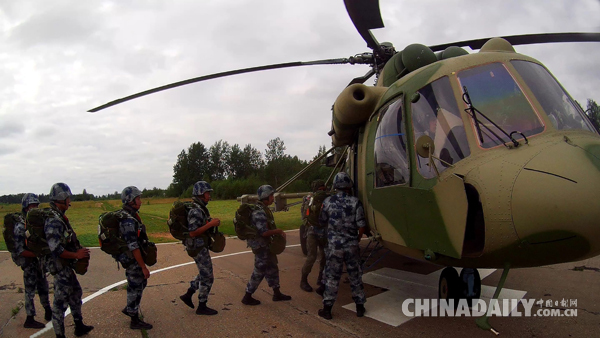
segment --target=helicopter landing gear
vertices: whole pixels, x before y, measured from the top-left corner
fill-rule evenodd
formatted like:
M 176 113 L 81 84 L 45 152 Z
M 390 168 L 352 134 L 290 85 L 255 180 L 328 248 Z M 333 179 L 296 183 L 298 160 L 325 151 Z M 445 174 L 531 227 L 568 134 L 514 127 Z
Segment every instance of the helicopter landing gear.
M 492 306 L 491 304 L 497 300 L 501 290 L 505 282 L 510 268 L 510 264 L 506 263 L 504 269 L 497 287 L 491 300 L 488 309 Z M 487 312 L 485 315 L 476 319 L 476 323 L 478 327 L 484 330 L 489 330 L 496 335 L 499 335 L 499 332 L 493 329 L 489 323 L 488 318 Z
M 454 300 L 455 305 L 457 305 L 457 301 L 461 293 L 461 281 L 457 272 L 455 268 L 451 267 L 445 267 L 440 276 L 438 287 L 438 298 L 448 300 L 446 301 Z
M 459 277 L 461 286 L 461 291 L 460 298 L 467 300 L 469 307 L 473 307 L 473 300 L 479 299 L 481 294 L 481 280 L 480 275 L 477 269 L 471 268 L 463 268 L 461 272 Z
M 307 250 L 307 226 L 304 224 L 303 223 L 300 227 L 300 239 L 301 249 L 304 255 L 307 256 L 308 251 Z

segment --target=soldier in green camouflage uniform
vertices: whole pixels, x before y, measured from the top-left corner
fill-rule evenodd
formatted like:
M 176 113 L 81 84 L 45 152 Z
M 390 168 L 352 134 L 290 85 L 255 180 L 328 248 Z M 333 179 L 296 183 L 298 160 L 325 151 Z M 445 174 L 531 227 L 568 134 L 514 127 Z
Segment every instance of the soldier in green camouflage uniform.
M 300 287 L 303 291 L 312 292 L 313 288 L 309 284 L 307 279 L 318 256 L 320 261 L 317 282 L 318 285 L 322 285 L 322 276 L 326 261 L 325 256 L 325 248 L 327 244 L 327 227 L 319 225 L 318 218 L 321 209 L 321 205 L 316 205 L 318 200 L 322 201 L 327 194 L 325 191 L 326 188 L 324 180 L 316 180 L 312 183 L 313 189 L 313 193 L 309 198 L 307 205 L 307 216 L 305 220 L 307 228 L 307 257 L 305 263 L 302 268 L 302 273 Z
M 359 240 L 363 235 L 366 225 L 362 203 L 355 197 L 350 195 L 352 186 L 352 181 L 346 173 L 340 172 L 335 177 L 333 185 L 338 192 L 334 195 L 329 197 L 324 201 L 319 220 L 322 225 L 327 225 L 328 244 L 327 251 L 327 260 L 324 273 L 325 285 L 323 296 L 324 309 L 319 310 L 318 315 L 326 319 L 332 319 L 331 309 L 337 297 L 339 283 L 345 263 L 352 292 L 352 297 L 355 303 L 358 317 L 364 316 L 365 310 L 364 304 L 366 300 L 363 287 L 360 260 Z
M 193 206 L 190 210 L 187 217 L 188 225 L 188 229 L 191 237 L 184 240 L 187 252 L 194 260 L 197 266 L 199 273 L 190 283 L 190 287 L 186 293 L 179 298 L 187 305 L 193 309 L 194 305 L 192 301 L 193 294 L 198 290 L 199 292 L 198 298 L 199 302 L 196 314 L 201 315 L 215 315 L 219 312 L 210 308 L 206 305 L 214 280 L 212 263 L 208 247 L 210 243 L 210 239 L 207 233 L 211 229 L 220 225 L 220 219 L 211 219 L 209 211 L 206 206 L 210 200 L 212 188 L 206 181 L 199 181 L 194 184 L 193 191 Z
M 45 310 L 45 320 L 49 322 L 52 318 L 52 312 L 49 301 L 49 291 L 48 282 L 39 260 L 34 253 L 27 249 L 26 244 L 26 230 L 24 218 L 29 210 L 38 207 L 40 202 L 36 194 L 28 193 L 22 197 L 22 215 L 19 222 L 15 224 L 13 236 L 15 244 L 15 250 L 11 254 L 13 262 L 23 270 L 23 274 L 25 297 L 25 306 L 27 318 L 23 326 L 26 328 L 34 328 L 39 329 L 45 327 L 45 324 L 36 321 L 34 318 L 36 314 L 34 300 L 36 289 L 38 293 L 41 303 Z
M 277 229 L 275 225 L 272 213 L 268 206 L 274 202 L 274 196 L 275 190 L 269 185 L 264 185 L 259 187 L 257 193 L 259 201 L 257 205 L 261 208 L 252 212 L 251 219 L 252 224 L 258 231 L 256 238 L 247 240 L 248 246 L 252 248 L 255 258 L 254 270 L 246 288 L 246 293 L 241 302 L 246 305 L 259 305 L 261 302 L 251 296 L 257 289 L 263 278 L 267 279 L 268 285 L 274 290 L 273 301 L 282 301 L 291 300 L 291 296 L 280 293 L 279 273 L 277 256 L 269 250 L 270 237 L 274 235 L 282 235 L 285 239 L 285 234 L 282 229 Z
M 49 196 L 52 216 L 45 220 L 44 233 L 51 253 L 42 258 L 48 270 L 54 277 L 54 297 L 52 321 L 56 337 L 65 337 L 64 316 L 66 310 L 69 306 L 75 322 L 75 336 L 81 336 L 86 334 L 94 328 L 84 324 L 81 311 L 82 301 L 82 290 L 71 264 L 74 260 L 90 258 L 89 248 L 80 248 L 76 235 L 65 214 L 70 205 L 71 190 L 65 183 L 57 183 L 52 186 Z

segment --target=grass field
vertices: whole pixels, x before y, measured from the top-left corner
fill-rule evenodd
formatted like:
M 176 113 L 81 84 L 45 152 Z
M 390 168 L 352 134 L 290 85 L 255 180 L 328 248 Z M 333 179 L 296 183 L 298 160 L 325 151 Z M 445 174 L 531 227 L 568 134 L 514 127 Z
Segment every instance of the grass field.
M 97 236 L 98 216 L 104 212 L 120 209 L 121 205 L 121 200 L 112 200 L 108 201 L 96 201 L 72 202 L 70 207 L 66 214 L 83 246 L 90 247 L 99 245 Z M 140 215 L 147 228 L 150 239 L 157 243 L 178 241 L 172 237 L 168 231 L 167 221 L 170 208 L 176 198 L 167 198 L 157 199 L 149 198 L 142 200 L 143 204 L 140 210 Z M 240 202 L 233 200 L 211 201 L 208 206 L 212 217 L 221 219 L 220 231 L 227 235 L 235 235 L 232 219 Z M 295 205 L 287 212 L 278 212 L 273 214 L 278 228 L 286 230 L 298 228 L 301 224 L 300 205 Z M 3 222 L 5 214 L 20 211 L 20 204 L 0 204 L 0 218 Z M 4 238 L 0 235 L 0 250 L 6 250 Z M 42 203 L 40 207 L 48 207 L 48 203 Z M 292 200 L 287 203 L 295 202 Z

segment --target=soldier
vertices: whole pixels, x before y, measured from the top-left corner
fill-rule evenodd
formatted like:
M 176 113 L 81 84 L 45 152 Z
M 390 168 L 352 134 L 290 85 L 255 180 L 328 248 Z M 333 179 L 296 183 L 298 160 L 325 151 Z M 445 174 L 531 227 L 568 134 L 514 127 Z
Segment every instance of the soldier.
M 75 336 L 81 336 L 86 334 L 94 328 L 84 324 L 81 311 L 82 301 L 82 290 L 71 264 L 75 260 L 90 258 L 89 249 L 81 247 L 65 213 L 69 209 L 71 192 L 69 187 L 63 183 L 57 183 L 52 186 L 49 196 L 50 200 L 51 216 L 45 220 L 44 231 L 51 254 L 43 256 L 47 269 L 54 277 L 54 300 L 52 321 L 56 337 L 65 337 L 64 320 L 64 313 L 69 306 L 75 323 Z
M 319 216 L 322 204 L 327 196 L 325 182 L 322 180 L 316 180 L 312 183 L 313 193 L 308 202 L 307 209 L 307 217 L 305 221 L 308 227 L 307 236 L 307 257 L 302 269 L 300 288 L 305 291 L 312 293 L 313 289 L 309 284 L 307 279 L 317 258 L 318 253 L 320 263 L 319 268 L 319 274 L 317 280 L 317 285 L 322 285 L 322 276 L 326 261 L 325 256 L 325 248 L 327 244 L 327 227 L 319 224 Z
M 49 301 L 49 291 L 48 282 L 39 260 L 33 252 L 27 249 L 26 244 L 26 230 L 24 218 L 29 210 L 38 207 L 40 202 L 37 195 L 30 193 L 26 193 L 22 199 L 22 216 L 20 216 L 14 227 L 14 234 L 15 250 L 11 253 L 12 259 L 16 265 L 20 266 L 23 271 L 23 275 L 25 294 L 25 306 L 27 318 L 23 326 L 26 328 L 34 328 L 38 329 L 46 327 L 44 323 L 37 322 L 34 318 L 36 314 L 34 303 L 36 288 L 38 293 L 41 303 L 45 310 L 45 314 L 44 319 L 49 322 L 52 318 L 52 311 Z
M 139 316 L 139 309 L 142 296 L 144 290 L 147 285 L 147 280 L 151 275 L 143 259 L 140 241 L 147 239 L 146 228 L 142 222 L 138 212 L 142 204 L 141 199 L 142 192 L 136 186 L 130 186 L 123 189 L 121 196 L 123 215 L 127 217 L 120 218 L 119 225 L 119 229 L 120 235 L 127 245 L 127 251 L 118 255 L 114 258 L 125 268 L 127 283 L 127 305 L 121 312 L 131 318 L 130 329 L 152 329 L 152 325 L 143 321 Z
M 276 255 L 269 250 L 270 237 L 274 235 L 282 235 L 285 239 L 285 233 L 280 229 L 276 228 L 273 215 L 268 206 L 274 202 L 274 196 L 275 190 L 269 185 L 264 185 L 259 187 L 257 193 L 259 201 L 257 203 L 258 209 L 252 212 L 251 219 L 252 226 L 256 228 L 258 232 L 256 238 L 247 241 L 252 250 L 255 255 L 255 260 L 254 269 L 246 288 L 246 293 L 241 302 L 246 305 L 259 305 L 261 302 L 251 296 L 257 289 L 263 278 L 267 279 L 269 287 L 273 288 L 274 293 L 272 301 L 284 301 L 291 300 L 291 296 L 280 293 L 278 261 Z
M 362 280 L 362 273 L 360 263 L 360 251 L 358 243 L 363 234 L 366 225 L 362 203 L 355 197 L 350 195 L 352 184 L 350 177 L 345 172 L 340 172 L 335 176 L 333 185 L 336 190 L 336 194 L 329 197 L 324 201 L 319 220 L 322 225 L 327 225 L 328 244 L 327 251 L 327 260 L 324 274 L 326 283 L 316 291 L 323 294 L 323 300 L 324 308 L 318 311 L 318 315 L 328 320 L 332 318 L 331 309 L 337 297 L 338 289 L 344 263 L 346 264 L 353 299 L 356 304 L 357 317 L 364 317 L 365 309 L 364 304 L 366 300 Z
M 199 273 L 190 283 L 187 293 L 179 297 L 188 306 L 193 309 L 194 305 L 192 301 L 192 297 L 195 292 L 200 291 L 198 296 L 199 302 L 195 314 L 202 315 L 215 315 L 219 312 L 206 306 L 208 297 L 214 281 L 212 262 L 208 248 L 210 241 L 207 231 L 220 225 L 220 219 L 211 219 L 209 211 L 206 206 L 210 200 L 212 188 L 206 181 L 199 181 L 194 184 L 193 191 L 193 206 L 189 211 L 187 216 L 188 224 L 188 228 L 191 238 L 184 239 L 184 244 L 188 253 L 194 260 L 197 266 Z

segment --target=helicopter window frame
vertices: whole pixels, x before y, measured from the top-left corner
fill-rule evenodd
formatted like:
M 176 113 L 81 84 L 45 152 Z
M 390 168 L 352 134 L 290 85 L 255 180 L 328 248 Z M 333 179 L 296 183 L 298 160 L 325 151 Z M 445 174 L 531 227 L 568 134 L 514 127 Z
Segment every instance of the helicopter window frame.
M 474 66 L 461 69 L 455 72 L 455 78 L 460 89 L 460 95 L 464 95 L 463 83 L 459 75 L 463 72 L 492 65 L 499 65 L 506 73 L 512 79 L 512 83 L 518 90 L 525 100 L 534 115 L 530 116 L 537 118 L 538 125 L 528 130 L 517 130 L 519 132 L 523 132 L 528 139 L 541 135 L 547 131 L 547 127 L 544 119 L 534 104 L 534 98 L 529 96 L 515 75 L 519 75 L 515 68 L 514 72 L 510 69 L 514 69 L 510 63 L 496 60 L 488 63 L 480 64 Z M 481 129 L 486 135 L 486 139 L 483 143 L 477 136 L 478 133 L 476 124 L 472 116 L 467 111 L 471 125 L 472 132 L 475 136 L 477 146 L 483 150 L 488 150 L 497 148 L 503 146 L 505 142 L 511 142 L 498 128 L 485 124 L 503 139 L 502 141 L 487 133 L 485 128 Z M 496 113 L 492 114 L 484 109 L 481 109 L 481 104 L 474 103 L 473 106 L 481 111 L 485 115 L 493 121 L 502 127 L 510 130 L 505 130 L 508 134 L 516 130 L 508 128 L 495 119 Z M 514 133 L 514 138 L 518 140 L 524 139 L 523 135 Z M 477 117 L 480 123 L 485 122 L 485 118 L 478 114 Z M 464 112 L 468 109 L 468 105 L 463 101 Z M 467 90 L 478 87 L 479 86 L 467 86 Z M 471 100 L 474 93 L 470 92 Z
M 395 98 L 377 111 L 377 125 L 375 135 L 373 151 L 374 159 L 374 188 L 378 189 L 396 186 L 404 186 L 410 184 L 410 158 L 408 152 L 408 146 L 406 126 L 406 118 L 404 106 L 405 95 L 401 94 Z M 389 160 L 391 164 L 387 162 L 378 163 L 378 157 Z M 389 121 L 393 119 L 396 123 L 384 123 Z

